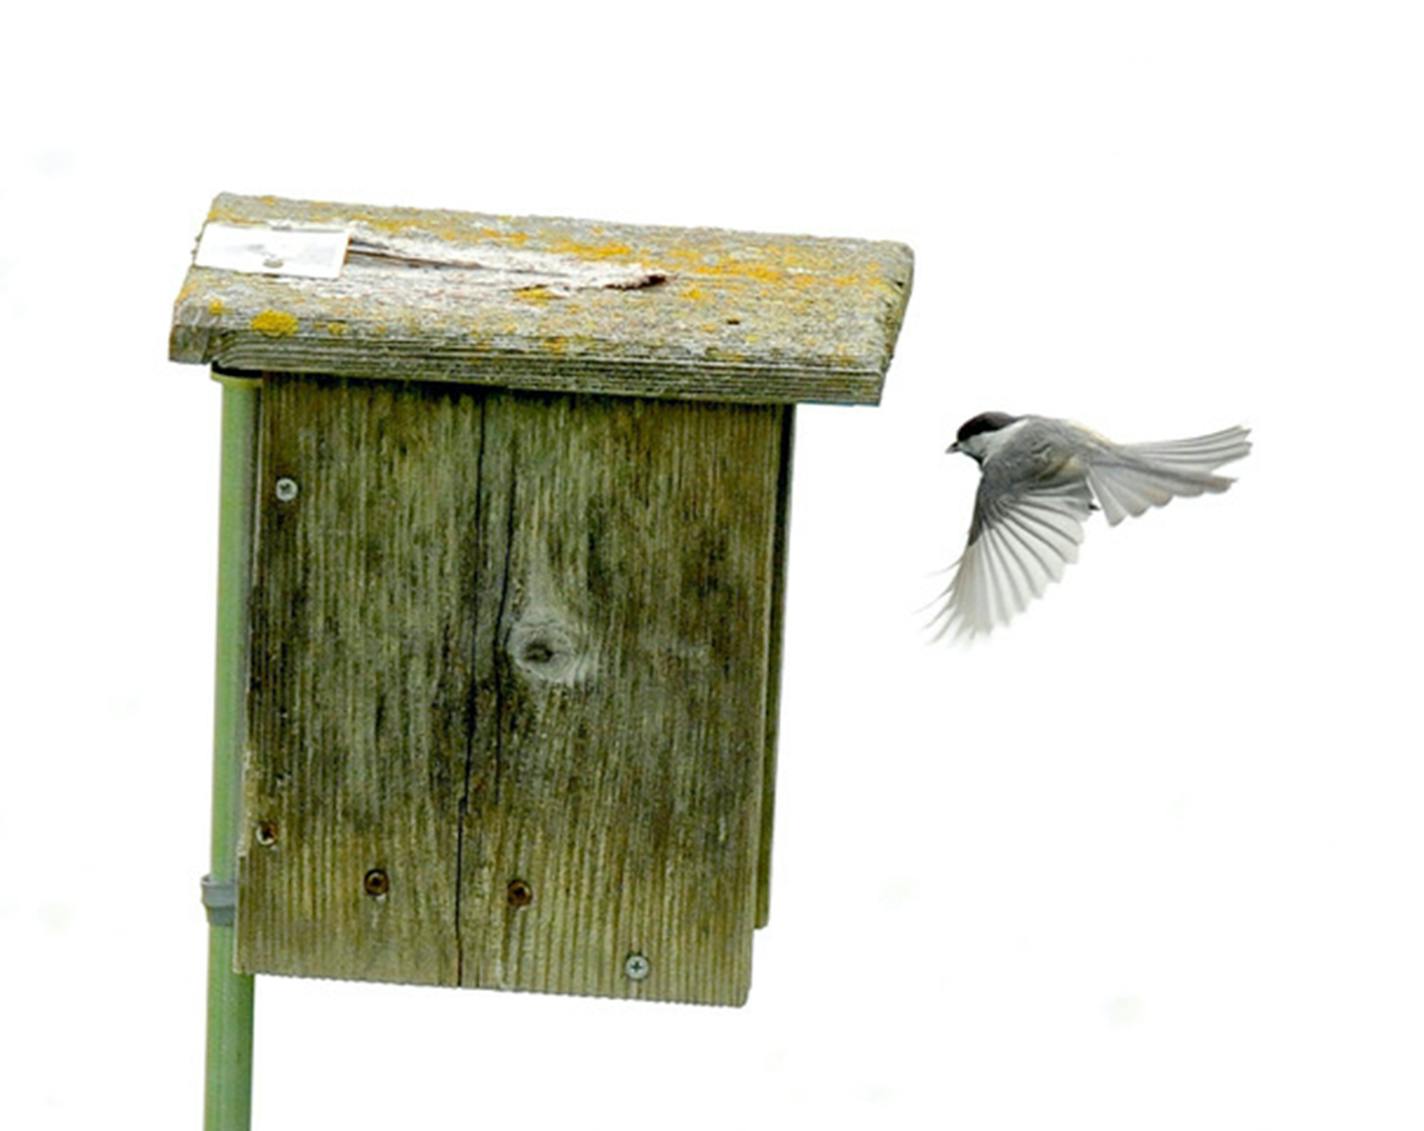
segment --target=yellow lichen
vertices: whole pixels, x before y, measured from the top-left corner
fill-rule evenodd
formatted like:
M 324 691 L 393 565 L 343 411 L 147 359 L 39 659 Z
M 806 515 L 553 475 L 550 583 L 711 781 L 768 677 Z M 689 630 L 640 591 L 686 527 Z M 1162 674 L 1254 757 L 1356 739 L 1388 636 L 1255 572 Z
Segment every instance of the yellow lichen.
M 273 338 L 295 335 L 298 328 L 298 319 L 289 312 L 267 309 L 253 316 L 250 323 L 252 329 Z
M 224 311 L 225 307 L 223 302 L 220 298 L 214 297 L 210 299 L 207 309 L 210 315 L 216 317 L 221 315 Z
M 834 287 L 841 288 L 877 285 L 880 280 L 874 275 L 867 272 L 846 272 L 835 274 L 792 274 L 787 281 L 801 289 L 811 289 L 825 287 Z
M 770 283 L 779 282 L 785 278 L 786 272 L 779 268 L 762 263 L 748 260 L 727 259 L 711 264 L 700 264 L 691 269 L 693 273 L 706 276 L 733 279 L 745 278 Z
M 346 332 L 346 324 L 342 322 L 333 321 L 326 323 L 326 329 L 329 335 L 333 337 L 342 337 Z
M 474 230 L 474 234 L 480 239 L 516 247 L 522 247 L 528 240 L 528 233 L 520 230 L 505 230 L 489 227 L 479 227 Z
M 524 302 L 538 304 L 546 304 L 556 296 L 545 286 L 539 285 L 519 289 L 514 292 L 514 298 Z
M 626 243 L 615 242 L 591 243 L 564 237 L 550 239 L 546 247 L 549 252 L 581 259 L 604 260 L 626 260 L 633 257 L 633 249 Z
M 418 229 L 418 225 L 406 218 L 376 216 L 369 213 L 357 214 L 361 222 L 373 229 L 395 235 L 406 233 Z
M 681 292 L 683 297 L 691 301 L 700 301 L 705 297 L 705 293 L 701 288 L 694 286 L 689 286 Z

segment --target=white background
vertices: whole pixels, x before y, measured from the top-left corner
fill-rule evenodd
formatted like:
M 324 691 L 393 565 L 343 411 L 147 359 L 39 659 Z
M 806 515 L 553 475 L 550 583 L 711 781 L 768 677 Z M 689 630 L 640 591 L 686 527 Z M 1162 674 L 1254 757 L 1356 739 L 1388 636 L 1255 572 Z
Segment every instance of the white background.
M 0 788 L 0 1121 L 6 1128 L 195 1127 L 200 1120 L 205 932 L 196 883 L 206 864 L 219 391 L 202 370 L 165 361 L 169 311 L 210 198 L 218 191 L 904 240 L 917 252 L 916 288 L 881 408 L 803 408 L 796 462 L 772 926 L 758 935 L 753 996 L 742 1011 L 269 979 L 258 980 L 255 1109 L 258 1131 L 320 1127 L 764 1127 L 1243 1129 L 1424 1127 L 1424 783 L 1417 726 L 1422 223 L 1420 31 L 1412 4 L 1228 3 L 465 5 L 26 5 L 7 15 L 0 79 L 0 473 L 4 504 Z M 961 420 L 987 408 L 1072 416 L 1120 440 L 1162 439 L 1249 422 L 1257 445 L 1227 496 L 1188 500 L 1112 530 L 1094 519 L 1080 565 L 1009 631 L 970 649 L 928 645 L 920 612 L 963 543 L 976 479 L 972 462 L 942 452 Z

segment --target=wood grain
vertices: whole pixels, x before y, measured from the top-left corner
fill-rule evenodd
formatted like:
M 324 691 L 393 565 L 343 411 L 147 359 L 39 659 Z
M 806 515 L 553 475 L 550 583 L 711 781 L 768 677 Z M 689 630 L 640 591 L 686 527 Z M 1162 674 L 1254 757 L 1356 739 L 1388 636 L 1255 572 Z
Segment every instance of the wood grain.
M 763 818 L 780 554 L 775 528 L 784 507 L 789 408 L 713 405 L 284 377 L 269 379 L 263 409 L 249 754 L 239 896 L 239 961 L 245 970 L 736 1004 L 746 999 L 766 826 Z M 629 979 L 624 962 L 634 952 L 648 959 L 648 977 Z M 295 499 L 279 502 L 273 487 L 284 476 L 299 484 Z M 388 886 L 373 895 L 366 877 L 378 871 Z
M 772 407 L 665 405 L 627 400 L 499 395 L 488 400 L 481 508 L 485 546 L 504 548 L 503 581 L 481 603 L 479 635 L 495 643 L 492 669 L 480 672 L 467 840 L 483 838 L 492 871 L 464 869 L 461 934 L 466 944 L 465 984 L 738 1004 L 747 993 L 755 915 L 776 509 L 782 410 Z M 640 982 L 625 977 L 624 961 L 633 952 L 646 956 L 652 973 Z M 533 889 L 528 906 L 510 907 L 506 890 L 517 879 Z M 487 553 L 480 566 L 488 577 L 499 566 Z
M 241 843 L 238 963 L 242 970 L 452 984 L 458 979 L 456 851 L 473 679 L 475 579 L 472 575 L 478 483 L 473 471 L 484 411 L 480 395 L 457 389 L 274 379 L 267 381 L 262 402 L 249 732 L 252 745 L 245 774 L 246 825 Z M 297 484 L 297 497 L 282 503 L 274 485 L 283 476 Z M 375 871 L 387 876 L 385 894 L 368 894 L 365 877 Z
M 315 225 L 345 227 L 354 241 L 339 279 L 263 275 L 193 266 L 174 305 L 169 357 L 231 369 L 484 384 L 512 388 L 751 403 L 878 403 L 912 285 L 913 253 L 901 243 L 661 227 L 402 208 L 383 208 L 222 194 L 214 202 L 208 220 L 238 226 Z

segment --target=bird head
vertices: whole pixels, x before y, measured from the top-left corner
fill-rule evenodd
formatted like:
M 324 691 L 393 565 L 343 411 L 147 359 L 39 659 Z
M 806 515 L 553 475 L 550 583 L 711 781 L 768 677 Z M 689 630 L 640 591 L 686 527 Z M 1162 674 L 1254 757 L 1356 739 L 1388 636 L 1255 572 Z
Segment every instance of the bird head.
M 989 436 L 1003 428 L 1017 421 L 1019 417 L 1001 412 L 985 412 L 972 417 L 959 428 L 955 441 L 947 448 L 947 452 L 965 454 L 981 463 L 987 453 Z

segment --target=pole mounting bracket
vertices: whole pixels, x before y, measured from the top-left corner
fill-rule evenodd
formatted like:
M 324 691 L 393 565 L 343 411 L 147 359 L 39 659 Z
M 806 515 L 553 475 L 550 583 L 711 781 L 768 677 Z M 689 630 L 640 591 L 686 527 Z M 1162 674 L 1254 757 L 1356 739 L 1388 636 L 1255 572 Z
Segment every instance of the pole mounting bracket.
M 232 927 L 235 922 L 236 894 L 236 880 L 219 881 L 210 875 L 205 875 L 201 881 L 201 897 L 210 926 Z

